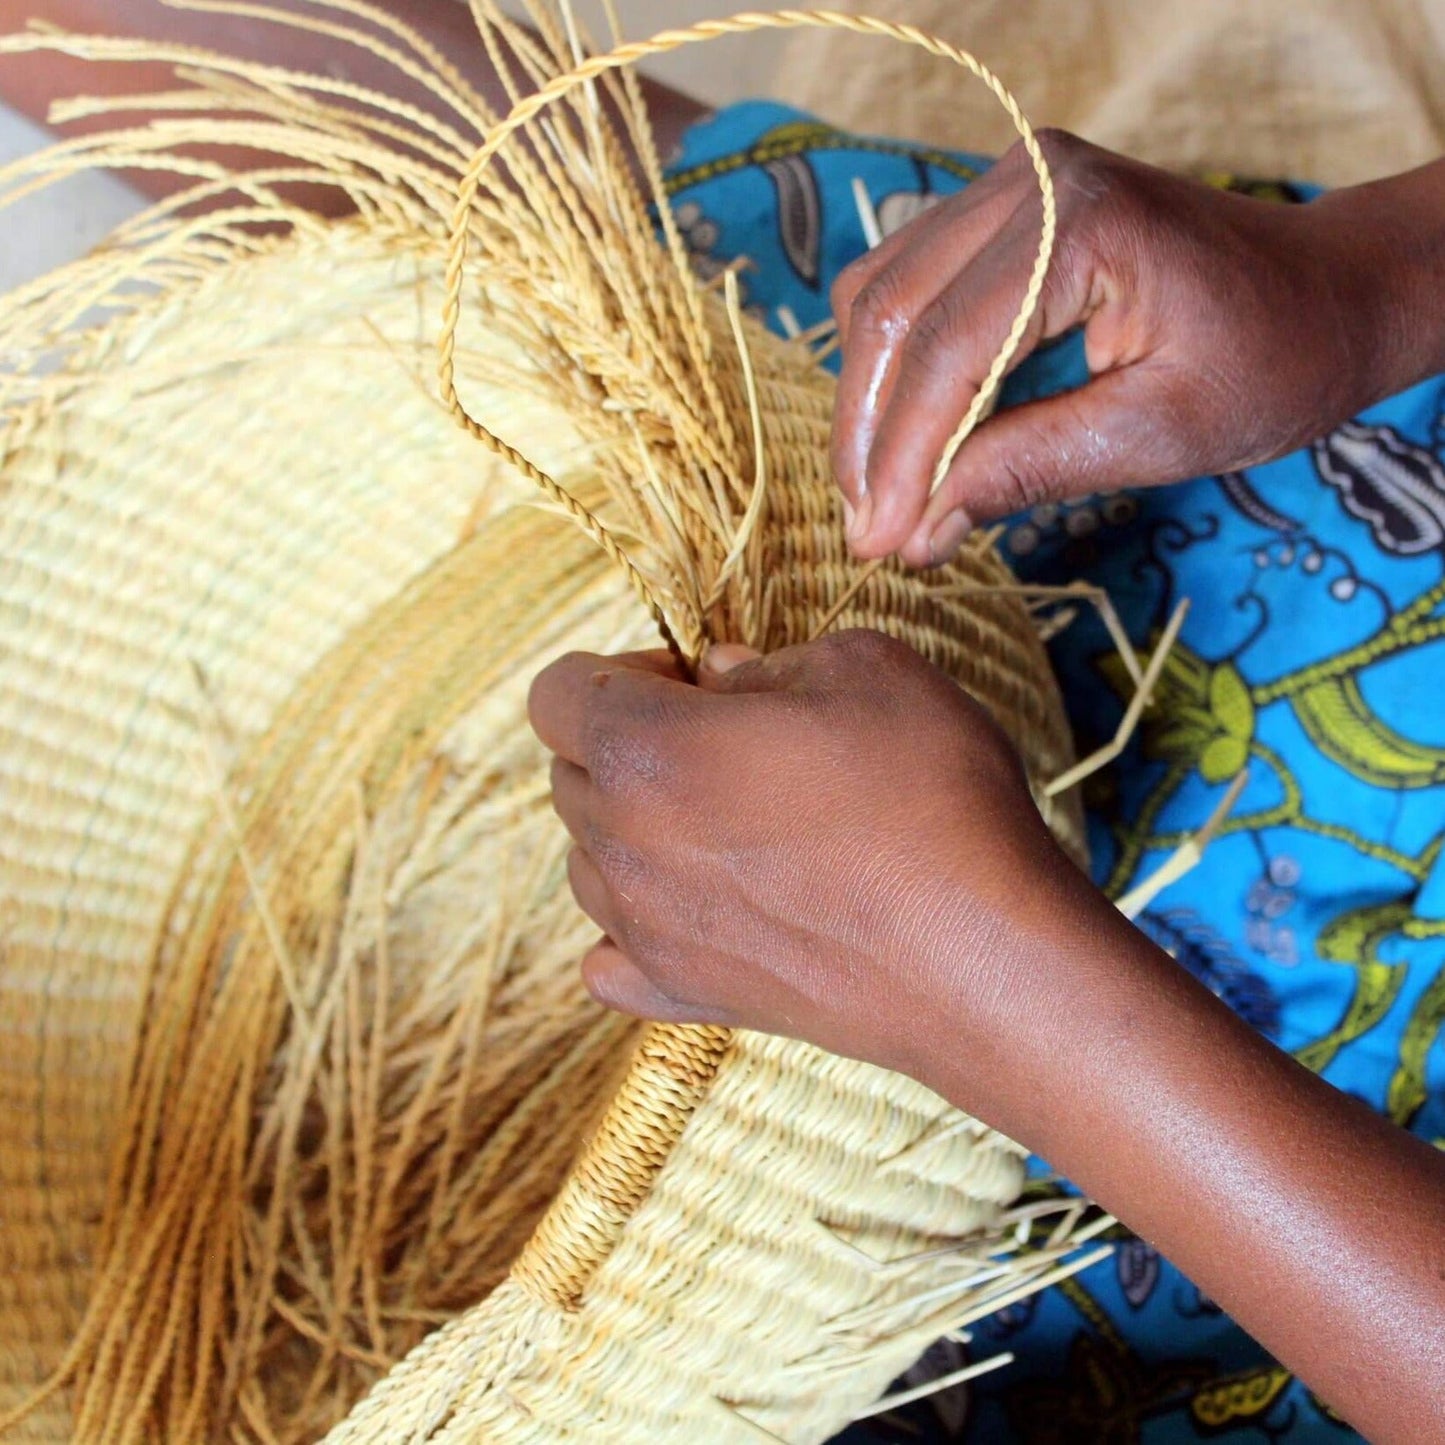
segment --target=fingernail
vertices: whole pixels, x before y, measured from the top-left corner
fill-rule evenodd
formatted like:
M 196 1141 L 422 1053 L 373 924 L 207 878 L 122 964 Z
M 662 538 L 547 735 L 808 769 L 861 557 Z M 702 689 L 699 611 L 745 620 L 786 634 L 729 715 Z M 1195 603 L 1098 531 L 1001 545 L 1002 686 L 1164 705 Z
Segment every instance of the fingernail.
M 873 513 L 873 502 L 871 494 L 865 493 L 860 499 L 848 520 L 846 536 L 852 544 L 857 545 L 865 540 L 870 529 Z
M 930 536 L 929 547 L 932 564 L 938 565 L 948 560 L 972 531 L 971 521 L 963 511 L 957 509 L 945 515 Z
M 759 655 L 755 650 L 739 644 L 719 644 L 711 647 L 704 653 L 700 663 L 701 668 L 716 676 L 724 675 L 743 663 L 753 660 Z
M 851 535 L 855 522 L 855 510 L 848 498 L 844 496 L 841 500 L 845 524 L 845 534 Z

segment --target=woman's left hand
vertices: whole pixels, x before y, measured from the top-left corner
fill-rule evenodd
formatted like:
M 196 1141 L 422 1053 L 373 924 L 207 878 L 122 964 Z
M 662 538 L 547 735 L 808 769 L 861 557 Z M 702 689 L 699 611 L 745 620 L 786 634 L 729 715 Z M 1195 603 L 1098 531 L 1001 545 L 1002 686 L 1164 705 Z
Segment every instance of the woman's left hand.
M 761 658 L 734 647 L 712 650 L 694 687 L 680 680 L 665 655 L 567 656 L 540 675 L 530 698 L 534 727 L 556 756 L 554 801 L 576 844 L 569 868 L 576 898 L 607 936 L 584 963 L 590 990 L 613 1007 L 657 1019 L 722 1022 L 797 1037 L 934 1082 L 939 1058 L 970 1057 L 969 1079 L 948 1081 L 969 1106 L 1004 1127 L 1026 1126 L 1012 1100 L 984 1081 L 1023 1078 L 994 1064 L 1036 1046 L 1040 1013 L 1094 983 L 1068 967 L 1069 948 L 1049 949 L 1040 934 L 1051 927 L 1110 910 L 1056 846 L 1039 818 L 1015 752 L 981 707 L 910 649 L 877 633 L 853 631 Z M 1044 947 L 1060 960 L 1047 982 L 1025 963 Z

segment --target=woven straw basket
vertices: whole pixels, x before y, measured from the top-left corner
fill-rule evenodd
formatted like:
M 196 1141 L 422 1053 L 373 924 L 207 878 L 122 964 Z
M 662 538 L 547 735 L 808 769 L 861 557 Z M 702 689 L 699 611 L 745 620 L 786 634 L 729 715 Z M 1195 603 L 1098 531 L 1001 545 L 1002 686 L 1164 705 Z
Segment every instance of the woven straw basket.
M 985 540 L 926 579 L 849 560 L 826 461 L 832 383 L 806 341 L 780 342 L 692 277 L 670 222 L 628 60 L 674 44 L 747 26 L 849 24 L 911 42 L 991 76 L 942 41 L 842 16 L 749 16 L 626 49 L 558 79 L 579 55 L 568 15 L 537 5 L 535 43 L 482 3 L 479 29 L 523 93 L 548 88 L 502 124 L 422 40 L 362 0 L 314 0 L 277 17 L 368 47 L 431 88 L 445 117 L 339 85 L 200 52 L 148 48 L 185 69 L 186 91 L 154 101 L 163 117 L 59 148 L 0 175 L 9 198 L 83 165 L 154 165 L 192 178 L 186 197 L 140 217 L 100 253 L 7 299 L 0 314 L 0 1132 L 0 1405 L 9 1439 L 338 1441 L 820 1441 L 865 1408 L 930 1340 L 1069 1269 L 1078 1213 L 1019 1208 L 1021 1151 L 909 1081 L 787 1040 L 633 1024 L 590 1003 L 574 966 L 591 933 L 565 889 L 565 837 L 548 808 L 546 759 L 524 723 L 528 679 L 560 650 L 656 646 L 657 626 L 687 660 L 711 637 L 778 648 L 835 626 L 872 626 L 906 639 L 984 702 L 1021 749 L 1054 832 L 1081 857 L 1079 810 L 1042 787 L 1072 762 L 1060 701 L 1032 620 Z M 0 42 L 11 53 L 56 47 L 99 60 L 137 54 L 121 42 L 33 33 Z M 326 224 L 286 200 L 298 180 L 341 187 L 358 216 Z M 244 179 L 198 154 L 198 141 L 265 152 Z M 443 401 L 428 377 L 442 336 Z M 521 128 L 504 167 L 486 163 Z

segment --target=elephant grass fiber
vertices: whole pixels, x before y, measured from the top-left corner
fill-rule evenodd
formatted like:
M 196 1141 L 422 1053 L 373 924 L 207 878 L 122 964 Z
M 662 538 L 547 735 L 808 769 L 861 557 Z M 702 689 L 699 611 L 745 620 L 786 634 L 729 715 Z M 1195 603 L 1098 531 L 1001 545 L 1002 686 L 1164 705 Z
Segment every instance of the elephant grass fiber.
M 329 78 L 186 47 L 35 30 L 0 39 L 0 57 L 59 51 L 100 62 L 158 58 L 176 69 L 173 93 L 69 103 L 67 115 L 114 112 L 111 126 L 0 170 L 5 203 L 87 167 L 161 168 L 184 184 L 93 254 L 0 300 L 0 1439 L 126 1442 L 237 1441 L 821 1441 L 866 1407 L 930 1341 L 1074 1266 L 1087 1226 L 1020 1206 L 1022 1151 L 912 1082 L 789 1040 L 637 1025 L 591 1003 L 574 966 L 591 933 L 565 888 L 565 836 L 547 805 L 547 760 L 525 724 L 529 677 L 560 651 L 669 644 L 689 663 L 712 638 L 777 649 L 836 626 L 873 626 L 907 641 L 978 697 L 1019 746 L 1049 825 L 1082 858 L 1077 800 L 1045 793 L 1073 757 L 1058 693 L 1031 615 L 984 537 L 934 577 L 850 560 L 827 464 L 832 382 L 807 340 L 778 340 L 742 312 L 735 277 L 711 288 L 694 279 L 672 222 L 628 52 L 591 59 L 567 9 L 533 4 L 529 31 L 477 0 L 478 37 L 511 82 L 519 108 L 505 121 L 419 35 L 365 0 L 184 1 L 183 8 L 258 17 L 365 48 L 432 96 L 429 109 Z M 854 18 L 785 11 L 663 36 L 651 50 L 754 25 L 849 25 L 983 69 L 939 41 Z M 328 223 L 296 201 L 298 185 L 342 191 L 355 215 Z

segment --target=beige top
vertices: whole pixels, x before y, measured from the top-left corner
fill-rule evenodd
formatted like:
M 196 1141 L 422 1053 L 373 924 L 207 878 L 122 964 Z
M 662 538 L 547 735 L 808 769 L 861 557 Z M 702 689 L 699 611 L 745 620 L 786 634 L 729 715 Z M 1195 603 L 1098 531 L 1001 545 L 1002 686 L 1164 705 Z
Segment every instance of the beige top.
M 1249 175 L 1345 184 L 1405 169 L 1445 153 L 1445 0 L 1050 0 L 867 0 L 839 7 L 918 24 L 985 56 L 1037 126 L 1060 125 L 1099 143 L 1168 167 L 1191 171 L 1226 169 Z M 986 91 L 961 83 L 954 69 L 900 47 L 878 46 L 840 33 L 790 36 L 773 92 L 845 127 L 896 134 L 995 154 L 1012 143 L 1010 126 Z

